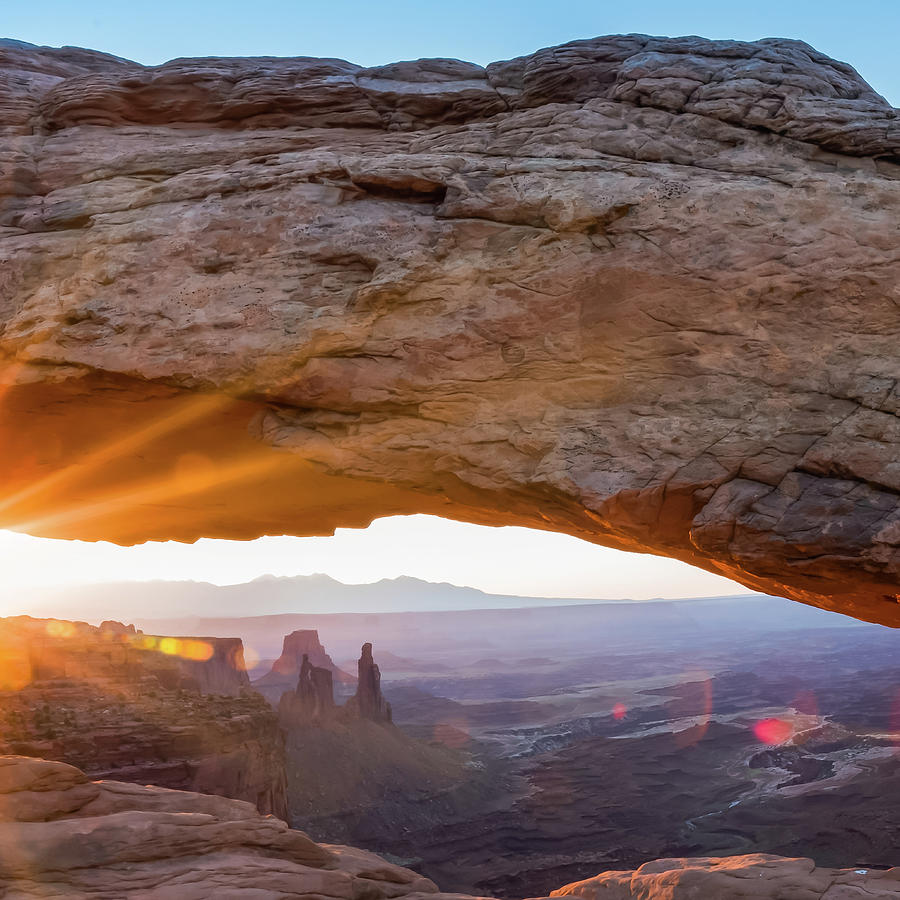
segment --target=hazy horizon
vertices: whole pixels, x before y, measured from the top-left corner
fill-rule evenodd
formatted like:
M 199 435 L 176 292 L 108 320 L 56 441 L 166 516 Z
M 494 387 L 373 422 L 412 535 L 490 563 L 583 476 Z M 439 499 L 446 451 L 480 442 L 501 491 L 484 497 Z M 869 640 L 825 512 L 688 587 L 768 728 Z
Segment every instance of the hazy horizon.
M 572 597 L 557 595 L 530 595 L 488 592 L 469 585 L 430 581 L 405 575 L 359 583 L 341 581 L 323 572 L 304 575 L 274 576 L 266 573 L 246 582 L 218 585 L 206 581 L 161 579 L 105 581 L 44 588 L 26 586 L 0 609 L 0 615 L 26 614 L 41 618 L 77 619 L 94 622 L 111 619 L 127 622 L 152 618 L 222 619 L 266 616 L 348 614 L 358 613 L 451 612 L 610 605 L 768 599 L 768 595 L 746 591 L 676 597 L 658 596 L 642 598 L 623 596 Z
M 422 515 L 379 518 L 366 529 L 338 529 L 333 537 L 269 537 L 247 542 L 203 539 L 193 544 L 152 542 L 125 548 L 108 543 L 53 540 L 0 531 L 0 564 L 4 567 L 5 591 L 0 606 L 0 614 L 28 613 L 42 594 L 60 589 L 121 582 L 190 581 L 220 586 L 246 584 L 263 575 L 282 577 L 325 574 L 344 584 L 366 584 L 406 576 L 437 584 L 446 583 L 500 595 L 581 600 L 626 598 L 638 601 L 661 597 L 669 599 L 732 595 L 749 591 L 736 582 L 668 558 L 613 550 L 563 534 L 513 527 L 486 527 Z

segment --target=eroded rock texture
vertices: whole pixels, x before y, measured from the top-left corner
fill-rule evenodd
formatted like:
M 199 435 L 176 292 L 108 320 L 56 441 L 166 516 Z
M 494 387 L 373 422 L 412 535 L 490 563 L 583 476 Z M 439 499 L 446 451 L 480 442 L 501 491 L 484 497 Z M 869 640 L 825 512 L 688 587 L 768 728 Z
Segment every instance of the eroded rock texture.
M 328 668 L 311 665 L 308 656 L 304 654 L 296 688 L 291 691 L 285 691 L 280 698 L 278 706 L 280 724 L 286 731 L 298 727 L 307 727 L 311 724 L 322 722 L 332 717 L 339 708 L 335 706 L 333 688 L 333 672 Z
M 182 59 L 152 69 L 86 50 L 0 47 L 0 357 L 3 361 L 0 525 L 36 534 L 122 541 L 321 533 L 391 513 L 428 512 L 489 524 L 517 524 L 561 531 L 615 547 L 674 556 L 757 588 L 880 622 L 899 625 L 900 509 L 900 292 L 900 118 L 851 68 L 793 40 L 738 42 L 630 35 L 582 41 L 483 68 L 453 60 L 424 60 L 366 69 L 336 59 Z
M 732 900 L 779 898 L 786 900 L 849 900 L 867 898 L 883 900 L 900 896 L 900 871 L 895 868 L 887 870 L 855 869 L 857 870 L 817 868 L 812 860 L 801 858 L 790 859 L 764 854 L 751 854 L 738 857 L 654 860 L 633 871 L 603 873 L 593 878 L 571 884 L 552 892 L 551 897 L 580 897 L 586 900 L 693 900 L 697 898 L 728 898 Z
M 355 695 L 349 699 L 347 705 L 350 711 L 362 718 L 377 722 L 391 723 L 392 719 L 391 705 L 386 700 L 381 689 L 381 675 L 379 667 L 374 661 L 371 643 L 367 642 L 363 644 L 358 662 L 358 674 L 357 689 Z
M 225 796 L 253 803 L 262 812 L 288 818 L 284 739 L 274 712 L 260 695 L 249 689 L 240 638 L 161 638 L 126 629 L 119 623 L 106 622 L 99 629 L 85 623 L 20 617 L 0 619 L 0 753 L 53 759 L 78 766 L 94 778 L 106 778 Z
M 321 643 L 316 630 L 303 629 L 294 631 L 284 636 L 281 656 L 274 662 L 270 671 L 253 682 L 253 687 L 267 698 L 273 706 L 277 706 L 283 694 L 298 687 L 298 678 L 302 681 L 309 681 L 304 676 L 304 665 L 308 666 L 307 677 L 312 668 L 324 669 L 331 674 L 331 682 L 350 685 L 356 680 L 353 676 L 337 667 Z M 316 677 L 321 681 L 322 675 Z
M 304 653 L 295 688 L 282 694 L 278 701 L 279 721 L 288 733 L 297 728 L 303 729 L 312 724 L 345 723 L 361 720 L 384 724 L 392 724 L 392 711 L 381 690 L 381 672 L 373 657 L 372 643 L 363 643 L 357 666 L 358 674 L 355 692 L 343 706 L 336 706 L 334 695 L 334 675 L 341 671 L 333 666 L 316 666 L 311 663 L 308 655 Z M 330 658 L 319 644 L 320 654 L 331 663 Z M 285 637 L 285 644 L 293 636 L 305 632 L 296 632 Z
M 301 897 L 384 900 L 410 895 L 438 895 L 433 883 L 414 872 L 390 864 L 373 854 L 347 847 L 320 845 L 273 816 L 260 816 L 252 804 L 208 795 L 107 781 L 91 781 L 76 768 L 64 764 L 19 757 L 0 757 L 0 883 L 7 898 L 131 898 L 137 900 L 205 900 L 214 896 L 268 899 Z

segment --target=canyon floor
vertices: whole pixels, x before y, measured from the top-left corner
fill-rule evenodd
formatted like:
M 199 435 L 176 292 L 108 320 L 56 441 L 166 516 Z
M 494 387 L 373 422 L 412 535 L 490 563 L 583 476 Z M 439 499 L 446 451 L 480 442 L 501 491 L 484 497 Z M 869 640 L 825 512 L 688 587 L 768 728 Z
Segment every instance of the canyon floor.
M 321 840 L 352 843 L 418 870 L 447 890 L 506 898 L 545 895 L 562 884 L 668 857 L 723 856 L 761 852 L 810 857 L 820 866 L 881 869 L 894 863 L 900 820 L 893 798 L 900 787 L 898 660 L 900 633 L 778 599 L 757 597 L 529 609 L 314 616 L 323 643 L 340 667 L 349 671 L 359 637 L 372 638 L 400 735 L 363 723 L 344 733 L 287 741 L 291 822 Z M 308 616 L 220 620 L 218 627 L 274 654 L 275 630 L 312 625 Z M 314 771 L 339 770 L 346 790 L 315 798 Z M 366 791 L 353 790 L 347 776 L 364 768 Z M 206 619 L 201 628 L 215 635 L 217 621 Z

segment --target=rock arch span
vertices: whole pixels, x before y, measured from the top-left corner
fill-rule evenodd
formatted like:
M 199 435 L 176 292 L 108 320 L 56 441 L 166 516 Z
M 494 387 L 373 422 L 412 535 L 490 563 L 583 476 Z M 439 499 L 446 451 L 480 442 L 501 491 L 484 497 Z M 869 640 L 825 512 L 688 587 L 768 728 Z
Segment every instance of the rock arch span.
M 576 42 L 484 68 L 453 60 L 425 60 L 366 69 L 336 59 L 194 59 L 149 68 L 92 51 L 0 43 L 0 526 L 48 536 L 119 541 L 323 533 L 391 513 L 427 512 L 488 524 L 516 524 L 561 531 L 617 548 L 673 556 L 757 588 L 885 624 L 900 625 L 900 238 L 900 117 L 853 69 L 795 41 L 729 42 L 627 35 Z

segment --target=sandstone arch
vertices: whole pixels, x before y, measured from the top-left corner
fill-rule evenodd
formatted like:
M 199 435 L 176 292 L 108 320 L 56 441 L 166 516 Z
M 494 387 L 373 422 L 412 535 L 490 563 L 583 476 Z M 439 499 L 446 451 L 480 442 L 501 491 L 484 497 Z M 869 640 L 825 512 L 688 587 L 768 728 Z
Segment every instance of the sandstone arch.
M 42 535 L 120 541 L 321 533 L 395 512 L 428 512 L 489 524 L 520 524 L 566 532 L 610 546 L 674 556 L 757 588 L 890 625 L 900 624 L 900 277 L 900 117 L 854 70 L 794 41 L 726 42 L 630 35 L 577 42 L 483 69 L 457 60 L 426 60 L 365 70 L 337 59 L 180 60 L 152 69 L 90 51 L 0 43 L 0 437 L 0 526 Z

